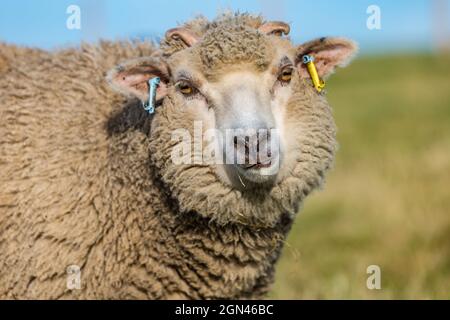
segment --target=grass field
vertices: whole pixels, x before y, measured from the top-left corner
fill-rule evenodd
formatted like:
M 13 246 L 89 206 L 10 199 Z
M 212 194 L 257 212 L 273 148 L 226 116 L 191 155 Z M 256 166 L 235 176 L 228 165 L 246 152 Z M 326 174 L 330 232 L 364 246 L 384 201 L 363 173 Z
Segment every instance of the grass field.
M 334 169 L 330 173 L 324 189 L 315 193 L 307 199 L 288 238 L 281 260 L 278 264 L 275 283 L 271 295 L 275 299 L 339 298 L 350 299 L 367 299 L 450 298 L 450 56 L 422 56 L 365 57 L 356 61 L 346 69 L 339 70 L 328 83 L 328 97 L 333 108 L 339 130 L 338 137 L 340 145 Z M 381 269 L 381 290 L 368 290 L 366 286 L 366 267 L 377 264 Z

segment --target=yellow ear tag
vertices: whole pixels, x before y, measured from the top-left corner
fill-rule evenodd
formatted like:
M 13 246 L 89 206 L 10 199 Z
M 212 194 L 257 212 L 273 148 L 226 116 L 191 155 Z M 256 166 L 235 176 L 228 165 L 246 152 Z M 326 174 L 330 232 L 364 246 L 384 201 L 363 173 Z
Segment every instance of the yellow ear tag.
M 314 57 L 313 57 L 309 55 L 303 55 L 302 60 L 303 64 L 305 64 L 310 75 L 312 81 L 315 88 L 319 93 L 323 90 L 325 86 L 325 82 L 321 79 L 320 78 L 317 72 L 317 70 L 314 63 Z

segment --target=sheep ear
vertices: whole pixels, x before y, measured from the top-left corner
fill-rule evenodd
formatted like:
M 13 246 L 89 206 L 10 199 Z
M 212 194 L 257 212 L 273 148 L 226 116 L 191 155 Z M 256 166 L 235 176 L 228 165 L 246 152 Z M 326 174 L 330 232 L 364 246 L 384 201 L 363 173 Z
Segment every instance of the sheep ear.
M 306 43 L 299 46 L 297 50 L 297 67 L 301 75 L 305 77 L 309 76 L 306 66 L 302 62 L 303 55 L 309 55 L 313 57 L 316 68 L 320 77 L 322 78 L 326 78 L 333 73 L 337 66 L 342 67 L 346 66 L 357 52 L 357 45 L 352 41 L 342 38 L 320 38 Z
M 169 77 L 168 67 L 160 58 L 150 57 L 144 57 L 127 61 L 111 70 L 107 75 L 107 79 L 112 88 L 116 91 L 127 96 L 140 98 L 139 99 L 145 103 L 148 99 L 149 86 L 148 82 L 151 78 L 158 77 L 161 79 L 160 83 L 157 88 L 156 97 L 156 101 L 160 101 L 166 96 Z

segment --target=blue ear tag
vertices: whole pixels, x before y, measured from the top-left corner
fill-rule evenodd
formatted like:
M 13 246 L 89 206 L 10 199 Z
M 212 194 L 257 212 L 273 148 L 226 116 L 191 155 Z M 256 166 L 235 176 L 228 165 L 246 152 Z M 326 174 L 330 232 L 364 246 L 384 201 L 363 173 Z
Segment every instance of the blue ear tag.
M 149 95 L 148 102 L 143 104 L 144 109 L 150 114 L 152 114 L 155 112 L 156 100 L 156 94 L 157 88 L 160 82 L 160 78 L 158 77 L 154 77 L 156 78 L 153 78 L 148 81 L 149 87 Z

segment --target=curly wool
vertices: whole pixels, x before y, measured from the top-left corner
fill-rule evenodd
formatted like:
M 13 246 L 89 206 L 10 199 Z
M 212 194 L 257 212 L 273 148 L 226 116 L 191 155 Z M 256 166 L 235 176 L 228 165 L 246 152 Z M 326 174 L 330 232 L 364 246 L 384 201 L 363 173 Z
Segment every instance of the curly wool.
M 205 75 L 210 77 L 217 73 L 219 68 L 235 63 L 250 63 L 258 69 L 265 69 L 271 61 L 272 56 L 265 36 L 254 29 L 251 29 L 244 24 L 239 22 L 230 24 L 219 24 L 211 29 L 203 36 L 201 44 L 194 50 L 194 54 L 198 54 L 202 62 L 202 70 Z
M 202 38 L 207 32 L 213 29 L 216 29 L 232 27 L 241 27 L 239 28 L 247 27 L 250 29 L 257 29 L 264 21 L 261 16 L 246 14 L 248 13 L 241 13 L 225 12 L 217 17 L 214 21 L 209 21 L 204 16 L 200 16 L 183 24 L 182 27 L 190 31 L 195 35 Z M 165 56 L 170 56 L 175 53 L 187 48 L 186 44 L 182 40 L 165 37 L 161 42 L 161 49 Z

